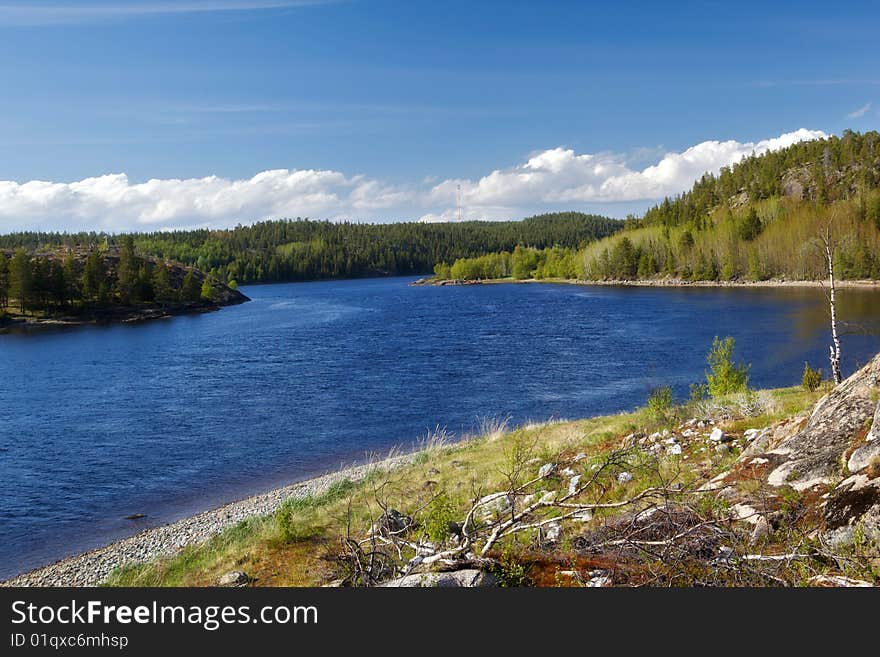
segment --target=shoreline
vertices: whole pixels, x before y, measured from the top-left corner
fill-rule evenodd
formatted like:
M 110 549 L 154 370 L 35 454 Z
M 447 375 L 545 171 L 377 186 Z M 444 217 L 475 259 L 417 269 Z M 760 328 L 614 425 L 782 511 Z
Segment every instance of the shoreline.
M 670 287 L 683 288 L 694 287 L 717 288 L 772 288 L 795 287 L 824 288 L 828 283 L 824 280 L 801 280 L 771 279 L 760 281 L 693 281 L 682 279 L 608 280 L 562 279 L 558 278 L 536 279 L 515 279 L 511 278 L 472 280 L 435 280 L 426 278 L 415 281 L 411 285 L 432 286 L 448 286 L 452 287 L 474 285 L 521 284 L 560 284 L 567 285 L 617 287 Z M 835 288 L 843 288 L 880 289 L 880 280 L 862 279 L 835 280 Z
M 239 305 L 251 300 L 240 292 L 237 297 L 224 301 L 163 308 L 129 308 L 109 309 L 105 312 L 85 314 L 81 317 L 73 316 L 26 318 L 16 315 L 0 320 L 0 335 L 37 333 L 90 326 L 107 326 L 121 324 L 134 324 L 189 315 L 203 314 L 219 311 L 228 306 Z
M 400 455 L 392 455 L 382 459 L 349 466 L 231 502 L 164 525 L 143 530 L 133 535 L 83 553 L 72 555 L 1 581 L 0 587 L 57 587 L 61 586 L 88 587 L 100 586 L 111 572 L 120 566 L 144 563 L 159 557 L 170 556 L 186 547 L 202 543 L 244 520 L 273 514 L 286 500 L 320 495 L 335 483 L 344 480 L 359 481 L 377 468 L 389 471 L 412 463 L 418 451 Z

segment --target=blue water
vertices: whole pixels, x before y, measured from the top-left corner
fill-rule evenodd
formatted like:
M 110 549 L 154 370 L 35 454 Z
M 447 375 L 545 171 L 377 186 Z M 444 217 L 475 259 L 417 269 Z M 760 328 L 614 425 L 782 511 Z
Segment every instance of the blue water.
M 714 335 L 734 335 L 740 359 L 752 362 L 752 383 L 760 387 L 798 383 L 805 359 L 825 368 L 828 337 L 821 290 L 592 288 L 556 285 L 409 287 L 410 279 L 398 278 L 247 287 L 252 302 L 213 313 L 129 326 L 90 327 L 47 334 L 0 336 L 0 578 L 230 500 L 331 469 L 397 445 L 410 446 L 436 424 L 461 435 L 487 416 L 510 417 L 513 423 L 556 417 L 580 417 L 641 406 L 652 386 L 671 383 L 680 397 L 703 375 L 705 353 Z M 850 321 L 843 341 L 847 372 L 880 350 L 880 293 L 847 290 L 841 294 L 841 315 Z M 123 518 L 137 512 L 148 516 L 137 523 Z

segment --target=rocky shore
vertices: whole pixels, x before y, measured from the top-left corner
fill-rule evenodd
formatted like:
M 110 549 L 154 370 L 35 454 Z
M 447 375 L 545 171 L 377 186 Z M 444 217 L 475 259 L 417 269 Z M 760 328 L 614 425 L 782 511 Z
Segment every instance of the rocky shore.
M 411 285 L 422 286 L 451 286 L 493 284 L 565 284 L 589 286 L 674 287 L 742 288 L 813 287 L 827 286 L 827 280 L 805 280 L 771 279 L 759 281 L 697 281 L 675 278 L 645 279 L 620 279 L 598 280 L 570 279 L 515 279 L 511 278 L 476 280 L 440 280 L 430 277 L 426 277 L 413 282 Z M 876 289 L 880 288 L 880 280 L 835 280 L 836 288 L 859 288 Z
M 117 567 L 145 562 L 158 557 L 172 555 L 184 547 L 204 542 L 229 527 L 251 517 L 274 513 L 288 499 L 320 495 L 334 483 L 345 480 L 358 481 L 376 468 L 391 470 L 412 462 L 414 456 L 410 454 L 350 467 L 240 500 L 163 526 L 152 528 L 97 549 L 64 559 L 44 567 L 11 578 L 0 583 L 4 587 L 29 586 L 97 586 L 103 583 L 109 574 Z
M 77 315 L 63 315 L 55 317 L 24 317 L 12 315 L 0 316 L 0 334 L 15 333 L 32 333 L 91 325 L 103 325 L 119 323 L 129 324 L 170 318 L 175 316 L 215 312 L 229 305 L 235 305 L 249 301 L 248 297 L 235 291 L 235 295 L 220 302 L 203 302 L 187 304 L 176 304 L 163 307 L 147 307 L 143 308 L 117 307 L 91 311 Z

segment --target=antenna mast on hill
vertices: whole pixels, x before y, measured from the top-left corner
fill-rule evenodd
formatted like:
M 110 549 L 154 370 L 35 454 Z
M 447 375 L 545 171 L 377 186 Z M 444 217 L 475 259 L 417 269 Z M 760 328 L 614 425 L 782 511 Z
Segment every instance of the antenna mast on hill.
M 457 209 L 458 221 L 461 222 L 462 220 L 462 216 L 461 193 L 461 186 L 459 183 L 457 186 Z

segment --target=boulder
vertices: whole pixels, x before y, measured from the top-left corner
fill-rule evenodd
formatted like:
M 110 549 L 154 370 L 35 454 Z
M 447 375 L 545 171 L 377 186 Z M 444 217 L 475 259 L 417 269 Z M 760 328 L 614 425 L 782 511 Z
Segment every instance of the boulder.
M 817 404 L 803 429 L 790 438 L 780 443 L 771 453 L 784 456 L 786 460 L 769 475 L 768 481 L 773 485 L 789 484 L 798 490 L 804 490 L 818 484 L 836 484 L 840 478 L 840 468 L 844 454 L 850 447 L 854 438 L 864 429 L 866 422 L 873 418 L 876 411 L 877 402 L 875 396 L 880 385 L 880 355 L 867 365 L 840 384 Z
M 621 484 L 625 484 L 633 480 L 633 475 L 630 473 L 625 471 L 618 474 L 617 481 Z
M 385 587 L 419 588 L 452 587 L 464 588 L 493 587 L 498 585 L 497 579 L 489 573 L 475 569 L 465 569 L 449 572 L 432 572 L 406 575 L 381 584 Z
M 249 580 L 248 575 L 242 571 L 231 571 L 226 573 L 219 578 L 217 582 L 218 586 L 229 587 L 236 587 L 245 586 Z
M 722 443 L 731 442 L 733 439 L 733 437 L 727 434 L 718 427 L 715 427 L 710 434 L 709 437 L 710 440 L 717 443 Z
M 854 473 L 859 471 L 874 463 L 880 464 L 880 402 L 878 402 L 874 415 L 871 427 L 865 437 L 864 443 L 860 444 L 852 453 L 847 462 L 847 467 L 850 473 Z

